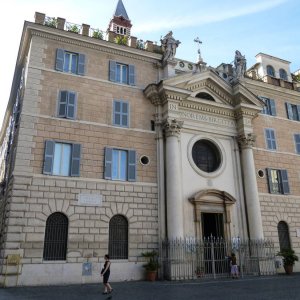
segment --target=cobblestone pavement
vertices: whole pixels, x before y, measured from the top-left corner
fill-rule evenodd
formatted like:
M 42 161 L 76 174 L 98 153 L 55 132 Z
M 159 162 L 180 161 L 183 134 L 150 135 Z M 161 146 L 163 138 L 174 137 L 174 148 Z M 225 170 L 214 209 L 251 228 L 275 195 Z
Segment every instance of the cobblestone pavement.
M 167 281 L 147 282 L 143 281 L 135 282 L 125 282 L 111 283 L 114 290 L 110 296 L 102 295 L 102 284 L 73 285 L 63 286 L 24 287 L 0 289 L 0 299 L 11 300 L 27 299 L 34 300 L 39 299 L 48 300 L 75 300 L 79 299 L 90 300 L 96 299 L 131 300 L 161 300 L 198 299 L 196 300 L 207 299 L 211 300 L 218 299 L 227 300 L 231 299 L 254 300 L 295 300 L 300 299 L 300 274 L 295 274 L 290 276 L 282 275 L 266 277 L 257 277 L 233 280 L 232 279 L 214 280 L 204 280 L 184 282 L 171 282 Z

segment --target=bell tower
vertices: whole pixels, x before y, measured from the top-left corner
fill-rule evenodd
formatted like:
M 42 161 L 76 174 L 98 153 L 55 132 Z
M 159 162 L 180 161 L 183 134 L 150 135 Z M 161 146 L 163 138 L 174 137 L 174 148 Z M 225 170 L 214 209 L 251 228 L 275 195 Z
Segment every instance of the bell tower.
M 119 35 L 127 36 L 130 37 L 130 33 L 132 25 L 130 20 L 128 16 L 122 0 L 118 0 L 118 3 L 114 14 L 112 19 L 111 19 L 109 24 L 108 31 L 111 31 Z

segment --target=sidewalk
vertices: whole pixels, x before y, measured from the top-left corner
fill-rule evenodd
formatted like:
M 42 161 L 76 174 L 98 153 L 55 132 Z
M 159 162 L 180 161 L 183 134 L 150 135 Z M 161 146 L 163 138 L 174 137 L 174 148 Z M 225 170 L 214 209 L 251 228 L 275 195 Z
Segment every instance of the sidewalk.
M 125 282 L 111 283 L 114 290 L 110 296 L 102 295 L 103 288 L 101 284 L 75 285 L 62 286 L 24 287 L 0 289 L 0 300 L 20 300 L 26 299 L 34 300 L 39 299 L 48 300 L 75 300 L 79 299 L 90 300 L 96 299 L 145 300 L 177 300 L 186 299 L 190 300 L 197 299 L 208 299 L 212 300 L 217 299 L 227 300 L 232 299 L 255 300 L 295 300 L 300 299 L 300 274 L 295 274 L 290 276 L 283 275 L 264 277 L 256 277 L 234 280 L 230 279 L 214 280 L 204 280 L 177 282 L 165 281 L 148 282 L 144 281 L 132 282 Z

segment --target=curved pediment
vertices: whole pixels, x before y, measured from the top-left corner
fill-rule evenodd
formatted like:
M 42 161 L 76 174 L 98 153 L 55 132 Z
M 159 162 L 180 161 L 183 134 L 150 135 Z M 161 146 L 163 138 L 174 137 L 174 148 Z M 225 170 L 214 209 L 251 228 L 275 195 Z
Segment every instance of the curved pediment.
M 235 198 L 228 193 L 224 191 L 213 189 L 206 189 L 198 192 L 193 196 L 189 198 L 189 201 L 194 204 L 206 202 L 213 203 L 218 203 L 222 202 L 226 204 L 227 205 L 233 204 L 236 202 Z

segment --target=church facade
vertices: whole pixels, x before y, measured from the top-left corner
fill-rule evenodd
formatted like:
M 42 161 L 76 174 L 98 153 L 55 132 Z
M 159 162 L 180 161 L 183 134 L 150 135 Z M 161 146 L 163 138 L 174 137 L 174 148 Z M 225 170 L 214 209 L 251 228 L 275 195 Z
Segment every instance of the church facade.
M 161 41 L 161 47 L 148 40 L 144 45 L 131 35 L 131 22 L 121 0 L 119 1 L 106 33 L 91 29 L 89 25 L 71 26 L 63 18 L 50 18 L 41 13 L 36 13 L 34 23 L 25 22 L 9 101 L 1 132 L 1 280 L 6 285 L 31 285 L 98 282 L 100 268 L 105 254 L 109 253 L 113 262 L 112 281 L 143 279 L 144 274 L 142 252 L 157 250 L 163 239 L 191 238 L 201 240 L 212 236 L 230 241 L 234 239 L 273 240 L 276 249 L 293 248 L 299 255 L 300 247 L 300 99 L 298 87 L 287 61 L 261 53 L 256 56 L 257 64 L 246 70 L 245 57 L 236 50 L 235 65 L 222 64 L 215 68 L 207 66 L 199 53 L 199 60 L 195 63 L 176 58 L 176 49 L 180 43 L 170 31 Z

